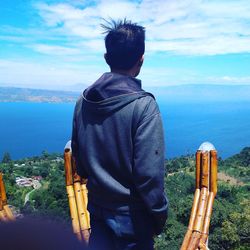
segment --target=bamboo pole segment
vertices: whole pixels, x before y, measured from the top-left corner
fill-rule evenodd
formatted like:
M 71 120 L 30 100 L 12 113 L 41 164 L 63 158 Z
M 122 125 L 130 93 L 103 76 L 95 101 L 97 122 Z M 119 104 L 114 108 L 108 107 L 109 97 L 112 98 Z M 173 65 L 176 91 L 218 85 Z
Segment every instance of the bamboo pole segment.
M 65 178 L 66 186 L 73 185 L 72 171 L 71 162 L 71 154 L 70 149 L 66 148 L 64 152 L 64 157 L 65 173 Z
M 189 244 L 187 248 L 187 250 L 194 250 L 198 249 L 200 239 L 201 235 L 201 233 L 196 231 L 193 231 Z
M 72 185 L 68 186 L 66 186 L 68 196 L 70 211 L 72 222 L 73 231 L 76 235 L 79 240 L 82 240 L 81 232 L 80 227 L 78 215 L 77 208 L 77 206 L 75 198 L 74 190 Z
M 185 235 L 181 248 L 181 250 L 186 250 L 188 246 L 193 230 L 193 228 L 197 212 L 198 208 L 199 201 L 200 195 L 201 177 L 201 151 L 199 150 L 197 150 L 196 155 L 196 187 L 193 204 L 192 208 L 189 222 L 188 229 Z
M 7 198 L 5 188 L 3 181 L 3 176 L 1 172 L 0 175 L 0 191 L 1 195 L 0 196 L 1 196 L 2 206 L 5 206 L 7 203 Z
M 184 238 L 181 248 L 181 250 L 186 250 L 190 240 L 191 234 L 192 236 L 194 222 L 195 220 L 198 207 L 198 205 L 200 194 L 200 190 L 198 187 L 195 191 L 194 199 L 191 213 L 189 222 L 188 229 Z
M 191 236 L 188 248 L 186 249 L 190 250 L 193 250 L 198 248 L 200 240 L 202 233 L 206 212 L 207 204 L 209 193 L 208 186 L 209 188 L 209 152 L 204 150 L 201 154 L 201 192 L 199 200 L 199 204 L 198 207 L 194 224 L 192 236 Z
M 206 215 L 205 215 L 203 228 L 202 232 L 202 236 L 200 242 L 200 243 L 204 243 L 205 244 L 208 238 L 210 222 L 211 218 L 213 202 L 214 202 L 214 197 L 215 197 L 213 193 L 211 192 L 209 195 L 208 199 L 208 203 L 206 211 Z
M 0 220 L 8 221 L 9 220 L 15 220 L 15 219 L 12 212 L 7 203 L 7 199 L 6 192 L 3 180 L 3 176 L 1 172 L 0 175 Z
M 7 221 L 7 217 L 5 211 L 4 210 L 0 210 L 0 221 Z
M 211 186 L 210 191 L 214 193 L 214 196 L 216 196 L 217 192 L 217 175 L 218 169 L 217 171 L 218 166 L 217 157 L 217 152 L 215 150 L 211 150 L 210 155 L 211 153 Z
M 73 185 L 72 173 L 71 158 L 71 154 L 70 149 L 66 148 L 64 152 L 64 159 L 65 173 L 65 177 L 66 187 L 68 198 L 70 211 L 72 222 L 73 231 L 76 235 L 79 240 L 82 240 L 81 232 L 80 227 L 78 215 L 77 207 L 74 190 Z
M 210 165 L 210 192 L 208 200 L 208 205 L 206 210 L 206 214 L 204 222 L 204 224 L 202 232 L 202 236 L 200 242 L 200 247 L 201 247 L 206 244 L 208 238 L 210 222 L 211 218 L 213 203 L 214 203 L 214 199 L 217 193 L 217 153 L 215 150 L 211 150 L 210 153 L 211 164 Z
M 88 199 L 88 192 L 86 184 L 87 184 L 87 180 L 86 179 L 82 179 L 81 182 L 81 188 L 83 196 L 83 198 L 86 210 L 85 213 L 86 211 L 86 220 L 88 224 L 88 228 L 90 229 L 90 215 L 87 209 Z
M 82 181 L 81 177 L 77 174 L 76 170 L 76 166 L 74 158 L 72 157 L 71 150 L 70 141 L 66 145 L 64 152 L 65 165 L 65 169 L 66 185 L 69 199 L 71 216 L 72 218 L 72 224 L 74 232 L 78 235 L 78 238 L 82 240 L 87 245 L 89 240 L 90 232 L 90 219 L 89 214 L 87 210 L 87 195 L 86 180 Z
M 207 152 L 202 152 L 201 155 L 201 160 L 202 164 L 201 169 L 201 190 L 198 207 L 194 224 L 193 230 L 198 232 L 202 232 L 204 218 L 207 205 L 207 198 L 208 200 L 209 191 L 207 187 L 209 186 L 209 172 L 208 159 L 209 153 Z
M 187 249 L 190 250 L 196 249 L 198 247 L 200 238 L 201 237 L 204 221 L 208 198 L 209 192 L 205 187 L 201 189 L 201 195 L 200 193 L 199 203 L 195 220 L 193 229 L 193 233 L 190 240 L 189 245 Z
M 209 190 L 209 181 L 210 165 L 209 167 L 210 159 L 209 161 L 210 157 L 209 158 L 210 153 L 206 151 L 207 152 L 202 152 L 201 156 L 202 160 L 202 164 L 201 179 L 201 186 L 204 187 L 208 188 Z
M 208 248 L 206 244 L 202 242 L 200 242 L 199 245 L 200 246 L 196 249 L 201 250 L 208 250 Z
M 75 182 L 74 184 L 74 188 L 76 200 L 77 204 L 79 221 L 82 234 L 83 239 L 87 244 L 89 240 L 89 230 L 88 221 L 86 218 L 86 211 L 83 196 L 81 189 L 81 185 L 80 182 Z
M 3 208 L 6 214 L 7 219 L 13 221 L 15 220 L 15 218 L 11 210 L 8 205 L 5 205 Z
M 188 229 L 184 238 L 181 248 L 181 250 L 207 250 L 207 243 L 211 216 L 214 199 L 217 192 L 217 153 L 214 147 L 211 143 L 206 142 L 202 144 L 196 154 L 196 187 L 192 209 L 190 217 Z
M 82 236 L 85 243 L 88 244 L 89 240 L 90 233 L 89 231 L 90 227 L 88 222 L 89 220 L 88 214 L 87 211 L 87 203 L 85 203 L 84 198 L 84 194 L 81 185 L 81 177 L 77 174 L 76 169 L 76 163 L 73 157 L 71 155 L 72 161 L 72 169 L 74 190 L 75 194 L 78 212 L 78 216 L 81 230 Z
M 0 211 L 4 210 L 3 209 L 2 195 L 1 192 L 2 194 L 1 188 L 1 184 L 0 187 Z M 1 180 L 0 179 L 0 181 L 1 181 Z
M 201 185 L 201 151 L 199 150 L 197 150 L 196 155 L 196 189 L 199 189 Z

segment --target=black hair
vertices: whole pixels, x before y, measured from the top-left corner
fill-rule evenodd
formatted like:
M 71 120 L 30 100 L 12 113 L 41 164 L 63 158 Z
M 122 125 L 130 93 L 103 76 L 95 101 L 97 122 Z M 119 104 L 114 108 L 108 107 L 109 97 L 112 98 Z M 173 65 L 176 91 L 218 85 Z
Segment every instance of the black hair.
M 111 69 L 130 70 L 142 56 L 145 50 L 145 28 L 125 19 L 116 21 L 112 20 L 108 20 L 110 21 L 105 20 L 106 24 L 101 24 L 102 28 L 106 31 L 103 32 L 107 34 L 105 38 L 106 56 L 106 61 L 111 68 Z

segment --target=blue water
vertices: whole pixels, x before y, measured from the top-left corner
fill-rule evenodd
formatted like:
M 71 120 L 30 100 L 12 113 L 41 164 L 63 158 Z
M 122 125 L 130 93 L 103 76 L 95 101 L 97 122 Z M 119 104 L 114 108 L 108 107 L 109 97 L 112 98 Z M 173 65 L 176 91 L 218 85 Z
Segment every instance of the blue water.
M 0 156 L 6 151 L 10 153 L 12 158 L 15 159 L 23 158 L 29 156 L 40 155 L 43 150 L 47 150 L 49 152 L 62 152 L 67 141 L 71 136 L 71 128 L 74 105 L 72 104 L 30 103 L 0 103 Z
M 166 157 L 169 158 L 195 152 L 199 146 L 204 141 L 209 141 L 213 143 L 217 149 L 221 157 L 224 158 L 239 152 L 244 146 L 250 146 L 250 103 L 206 103 L 201 104 L 187 103 L 183 104 L 177 103 L 168 103 L 162 100 L 159 103 L 162 114 L 165 132 L 166 150 Z M 0 103 L 0 159 L 4 152 L 9 152 L 14 160 L 30 156 L 40 155 L 43 150 L 50 152 L 62 152 L 66 142 L 70 139 L 72 119 L 74 104 L 62 103 L 64 104 L 38 103 Z
M 190 103 L 181 104 L 175 103 L 160 103 L 160 107 L 162 114 L 165 131 L 166 149 L 166 156 L 171 158 L 175 156 L 184 155 L 191 153 L 194 153 L 202 142 L 207 141 L 213 143 L 217 150 L 220 157 L 225 158 L 240 152 L 243 147 L 250 146 L 250 102 L 240 103 L 219 103 L 198 103 L 200 104 Z

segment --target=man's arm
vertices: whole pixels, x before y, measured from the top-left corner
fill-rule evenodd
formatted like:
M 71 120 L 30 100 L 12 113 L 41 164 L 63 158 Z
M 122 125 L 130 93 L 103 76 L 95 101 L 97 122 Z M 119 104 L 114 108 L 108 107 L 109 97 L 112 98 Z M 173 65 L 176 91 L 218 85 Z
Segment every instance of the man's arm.
M 144 113 L 135 134 L 134 143 L 134 166 L 133 171 L 134 181 L 138 191 L 144 201 L 149 212 L 152 214 L 155 227 L 155 233 L 157 234 L 161 233 L 167 218 L 168 202 L 164 190 L 164 177 L 165 173 L 164 166 L 165 157 L 164 138 L 162 122 L 158 107 L 154 99 L 150 97 L 146 97 L 139 106 L 144 108 Z M 150 102 L 145 106 L 146 99 Z
M 72 134 L 71 141 L 72 155 L 76 163 L 77 173 L 79 175 L 84 178 L 87 178 L 88 176 L 85 170 L 84 169 L 84 164 L 82 161 L 79 148 L 78 135 L 78 130 L 79 122 L 81 122 L 81 116 L 82 114 L 81 105 L 78 105 L 81 103 L 80 99 L 79 99 L 76 104 L 74 112 L 72 128 Z M 83 140 L 85 139 L 83 138 L 82 138 Z

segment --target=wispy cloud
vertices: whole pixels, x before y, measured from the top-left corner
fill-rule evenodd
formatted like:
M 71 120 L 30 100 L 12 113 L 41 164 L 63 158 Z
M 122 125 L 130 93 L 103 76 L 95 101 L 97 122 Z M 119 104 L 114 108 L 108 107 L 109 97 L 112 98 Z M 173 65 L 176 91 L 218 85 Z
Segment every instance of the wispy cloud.
M 55 89 L 55 85 L 57 89 L 64 89 L 68 86 L 70 86 L 81 83 L 83 89 L 85 87 L 91 82 L 95 81 L 99 77 L 102 72 L 103 68 L 96 66 L 86 65 L 85 67 L 73 65 L 57 65 L 50 63 L 45 63 L 31 62 L 28 60 L 23 59 L 21 60 L 0 60 L 0 84 L 3 85 L 17 86 L 37 88 Z M 93 74 L 89 74 L 90 71 Z
M 62 46 L 50 45 L 40 44 L 36 44 L 31 47 L 38 52 L 50 55 L 61 55 L 65 56 L 70 55 L 75 55 L 80 54 L 81 51 L 79 49 Z
M 39 44 L 36 46 L 29 46 L 37 51 L 37 47 L 42 43 L 46 43 L 47 48 L 52 40 L 57 40 L 61 42 L 60 46 L 66 46 L 65 52 L 68 52 L 68 47 L 72 47 L 72 42 L 74 42 L 75 49 L 82 48 L 83 42 L 85 47 L 94 52 L 104 51 L 102 30 L 99 24 L 105 19 L 113 18 L 117 19 L 126 17 L 145 26 L 147 31 L 147 51 L 152 53 L 155 52 L 165 52 L 182 55 L 218 55 L 234 53 L 250 53 L 250 2 L 247 0 L 240 0 L 236 1 L 230 0 L 212 1 L 198 0 L 160 0 L 156 1 L 152 0 L 132 1 L 127 0 L 91 1 L 79 1 L 64 1 L 64 3 L 51 2 L 36 2 L 33 6 L 37 12 L 41 19 L 41 27 L 31 28 L 24 30 L 13 27 L 0 27 L 2 40 L 17 42 L 29 41 L 31 38 Z M 52 47 L 50 49 L 43 49 L 38 52 L 44 51 L 47 55 L 50 51 L 54 55 Z
M 231 75 L 229 70 L 219 72 L 215 71 L 206 72 L 203 68 L 198 68 L 200 59 L 214 58 L 218 55 L 230 57 L 230 54 L 250 54 L 250 1 L 246 0 L 157 0 L 143 0 L 139 1 L 125 0 L 98 0 L 94 1 L 80 0 L 43 0 L 39 1 L 29 1 L 34 4 L 29 6 L 32 17 L 27 18 L 30 22 L 19 26 L 5 22 L 0 28 L 0 42 L 3 48 L 10 49 L 9 55 L 3 49 L 0 53 L 4 57 L 0 62 L 0 82 L 20 83 L 25 84 L 29 82 L 37 86 L 42 86 L 45 82 L 48 87 L 53 84 L 61 87 L 62 83 L 70 85 L 84 81 L 88 84 L 96 79 L 105 69 L 105 63 L 101 55 L 105 52 L 102 30 L 99 24 L 110 18 L 117 19 L 127 18 L 146 27 L 146 46 L 147 60 L 151 60 L 150 64 L 145 63 L 141 75 L 143 81 L 146 86 L 160 86 L 191 83 L 250 84 L 250 77 L 246 67 L 247 60 L 243 59 L 244 70 L 236 69 Z M 181 68 L 177 63 L 173 65 L 163 61 L 167 58 L 198 60 L 191 66 L 181 63 Z M 161 64 L 159 64 L 159 54 L 161 58 Z
M 230 1 L 176 0 L 178 1 L 164 0 L 155 1 L 153 0 L 145 0 L 140 2 L 122 1 L 99 1 L 95 4 L 80 8 L 69 4 L 50 4 L 41 3 L 35 5 L 44 21 L 46 25 L 53 29 L 59 27 L 68 35 L 77 37 L 88 40 L 89 47 L 95 49 L 99 48 L 99 44 L 97 40 L 101 41 L 101 30 L 100 26 L 101 18 L 107 18 L 111 17 L 115 19 L 125 17 L 137 21 L 146 26 L 147 32 L 148 50 L 152 52 L 162 51 L 186 55 L 211 55 L 250 52 L 250 2 L 246 0 Z
M 248 76 L 241 77 L 231 76 L 214 77 L 209 77 L 208 80 L 208 82 L 212 83 L 221 84 L 221 83 L 226 84 L 240 84 L 244 85 L 245 84 L 249 85 L 250 83 L 250 75 Z

